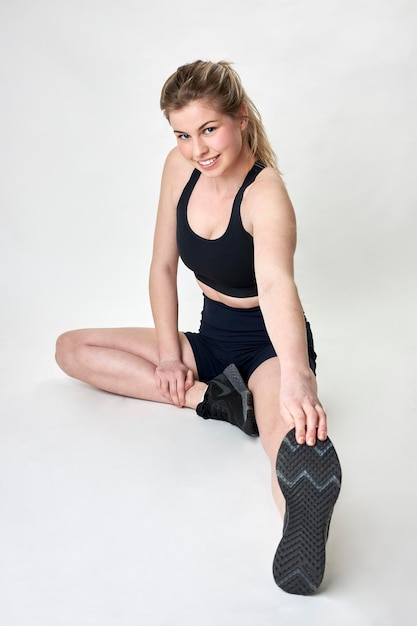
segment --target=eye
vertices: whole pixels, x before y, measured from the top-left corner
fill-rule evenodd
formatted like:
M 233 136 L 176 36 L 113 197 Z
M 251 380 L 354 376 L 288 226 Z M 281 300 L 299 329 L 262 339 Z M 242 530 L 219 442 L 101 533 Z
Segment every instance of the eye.
M 177 138 L 181 140 L 184 140 L 189 139 L 190 135 L 189 135 L 185 133 L 181 133 L 183 134 L 177 134 Z
M 205 128 L 203 132 L 208 135 L 212 134 L 216 129 L 213 127 L 208 127 L 206 128 Z

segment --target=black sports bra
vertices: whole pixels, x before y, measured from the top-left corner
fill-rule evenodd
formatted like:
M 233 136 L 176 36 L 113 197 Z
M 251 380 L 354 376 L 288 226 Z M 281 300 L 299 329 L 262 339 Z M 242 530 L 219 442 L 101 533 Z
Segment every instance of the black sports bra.
M 206 239 L 196 234 L 190 227 L 187 217 L 187 210 L 189 199 L 201 173 L 195 169 L 192 174 L 180 197 L 177 208 L 177 243 L 179 254 L 185 265 L 193 271 L 197 279 L 203 283 L 226 295 L 237 297 L 249 297 L 258 295 L 254 267 L 254 257 L 253 238 L 244 228 L 241 220 L 240 207 L 244 191 L 255 179 L 265 166 L 261 162 L 256 162 L 246 176 L 234 200 L 229 224 L 224 234 L 218 238 L 213 240 Z

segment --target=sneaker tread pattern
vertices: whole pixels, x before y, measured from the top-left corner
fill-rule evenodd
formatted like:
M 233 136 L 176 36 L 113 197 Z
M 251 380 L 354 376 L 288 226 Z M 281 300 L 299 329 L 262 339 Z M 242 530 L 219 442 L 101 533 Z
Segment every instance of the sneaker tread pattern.
M 335 449 L 329 437 L 323 442 L 318 440 L 315 446 L 300 445 L 296 442 L 294 429 L 287 434 L 282 443 L 277 457 L 276 470 L 278 481 L 286 501 L 286 513 L 282 540 L 277 549 L 273 563 L 273 573 L 276 584 L 286 592 L 301 595 L 309 595 L 315 592 L 321 584 L 324 574 L 326 554 L 326 544 L 331 515 L 341 487 L 341 466 Z

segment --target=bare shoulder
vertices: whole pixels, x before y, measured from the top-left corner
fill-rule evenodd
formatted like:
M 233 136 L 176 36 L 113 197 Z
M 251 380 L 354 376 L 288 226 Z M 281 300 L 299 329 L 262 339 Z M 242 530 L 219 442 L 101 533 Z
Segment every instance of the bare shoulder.
M 171 195 L 174 199 L 178 199 L 182 191 L 189 179 L 193 170 L 192 166 L 186 161 L 179 151 L 177 147 L 174 147 L 168 154 L 165 161 L 162 178 L 162 192 Z
M 280 214 L 288 217 L 292 217 L 294 213 L 292 204 L 284 182 L 280 173 L 276 170 L 270 167 L 265 167 L 258 175 L 255 180 L 247 189 L 245 195 L 245 210 L 251 222 L 268 216 Z
M 278 170 L 271 167 L 265 167 L 258 175 L 252 185 L 250 185 L 248 189 L 253 200 L 260 196 L 264 196 L 266 194 L 276 194 L 288 198 L 288 193 L 282 177 Z
M 174 264 L 178 256 L 178 252 L 176 242 L 176 209 L 181 193 L 187 182 L 193 169 L 182 156 L 176 147 L 167 154 L 162 175 L 154 239 L 154 251 L 152 264 L 154 268 L 159 264 L 165 267 Z

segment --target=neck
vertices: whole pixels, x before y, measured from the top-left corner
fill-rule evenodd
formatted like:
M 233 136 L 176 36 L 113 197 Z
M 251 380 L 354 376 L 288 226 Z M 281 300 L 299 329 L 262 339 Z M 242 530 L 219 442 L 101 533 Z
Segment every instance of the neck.
M 222 175 L 211 178 L 212 177 L 203 177 L 206 183 L 214 193 L 224 196 L 232 194 L 235 195 L 242 184 L 245 177 L 255 163 L 253 156 L 245 152 L 235 163 L 232 167 L 228 168 Z

